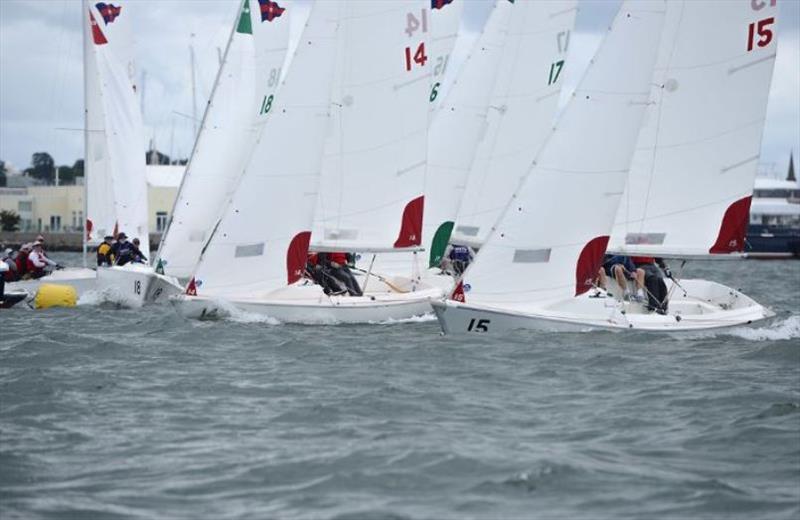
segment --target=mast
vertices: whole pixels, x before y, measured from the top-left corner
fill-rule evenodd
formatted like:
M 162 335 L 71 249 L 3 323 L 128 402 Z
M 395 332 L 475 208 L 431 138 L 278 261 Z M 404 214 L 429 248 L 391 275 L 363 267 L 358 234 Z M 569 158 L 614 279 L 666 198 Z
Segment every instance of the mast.
M 198 133 L 197 122 L 196 87 L 195 68 L 195 57 L 193 43 L 195 34 L 191 33 L 190 54 L 191 79 L 192 97 L 192 110 L 193 132 L 194 139 L 196 139 Z
M 83 267 L 87 269 L 87 234 L 88 212 L 88 185 L 89 163 L 88 159 L 89 143 L 88 114 L 88 77 L 86 63 L 89 58 L 87 50 L 88 46 L 87 38 L 86 17 L 88 10 L 88 5 L 86 0 L 82 0 L 81 5 L 82 14 L 81 19 L 83 46 L 83 65 L 84 87 L 84 174 L 83 221 L 81 224 L 82 246 L 82 257 Z

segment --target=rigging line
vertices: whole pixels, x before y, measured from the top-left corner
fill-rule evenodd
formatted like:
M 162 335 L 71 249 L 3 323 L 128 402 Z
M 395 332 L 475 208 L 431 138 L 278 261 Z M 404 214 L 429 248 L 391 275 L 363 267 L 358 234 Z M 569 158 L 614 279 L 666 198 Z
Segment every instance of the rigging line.
M 657 108 L 656 124 L 655 131 L 654 144 L 647 186 L 647 190 L 645 195 L 643 213 L 646 215 L 653 186 L 653 181 L 658 151 L 658 145 L 660 136 L 664 89 L 662 87 L 656 91 L 660 94 L 659 101 L 652 106 Z M 663 71 L 663 75 L 662 80 L 664 80 L 671 69 L 671 64 L 675 57 L 678 41 L 677 37 L 683 22 L 685 6 L 685 1 L 680 4 L 679 18 L 673 33 L 669 35 L 673 41 L 669 59 L 666 66 Z M 626 188 L 628 195 L 626 203 L 626 221 L 630 221 L 630 190 Z M 634 170 L 631 168 L 628 175 L 628 186 L 630 186 L 631 174 Z M 643 221 L 637 232 L 641 232 L 644 226 Z M 658 84 L 663 85 L 664 81 L 658 82 Z M 630 232 L 630 229 L 626 228 L 626 233 Z M 661 34 L 662 42 L 665 35 Z

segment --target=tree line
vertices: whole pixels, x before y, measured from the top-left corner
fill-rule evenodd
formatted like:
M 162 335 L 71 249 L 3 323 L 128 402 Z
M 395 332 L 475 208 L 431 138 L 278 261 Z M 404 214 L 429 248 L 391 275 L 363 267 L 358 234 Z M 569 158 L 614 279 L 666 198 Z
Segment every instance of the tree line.
M 78 159 L 72 166 L 66 165 L 56 166 L 54 160 L 48 152 L 37 152 L 32 155 L 30 166 L 22 171 L 24 175 L 33 179 L 39 184 L 48 185 L 54 185 L 57 171 L 60 185 L 75 185 L 77 177 L 84 177 L 84 159 Z M 147 164 L 169 165 L 171 164 L 184 165 L 188 162 L 184 159 L 173 160 L 167 155 L 152 149 L 145 154 Z M 10 173 L 7 169 L 4 161 L 0 160 L 0 187 L 5 187 L 7 183 L 7 178 Z

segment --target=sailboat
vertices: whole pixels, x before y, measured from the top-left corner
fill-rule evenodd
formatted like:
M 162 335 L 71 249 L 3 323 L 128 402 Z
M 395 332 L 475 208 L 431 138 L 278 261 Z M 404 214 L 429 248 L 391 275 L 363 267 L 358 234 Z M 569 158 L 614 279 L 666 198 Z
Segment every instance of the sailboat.
M 233 26 L 190 159 L 173 207 L 172 216 L 164 233 L 155 264 L 160 263 L 165 273 L 183 279 L 189 278 L 211 233 L 249 160 L 261 129 L 271 113 L 288 47 L 291 5 L 288 1 L 261 3 L 256 0 L 244 0 L 239 7 Z
M 133 237 L 141 237 L 143 254 L 148 255 L 145 164 L 141 117 L 134 78 L 133 53 L 133 42 L 128 11 L 131 2 L 99 3 L 91 5 L 88 0 L 82 1 L 84 35 L 85 163 L 86 232 L 83 238 L 85 264 L 88 244 L 100 244 L 104 236 L 123 231 Z M 97 275 L 95 270 L 86 268 L 66 268 L 39 279 L 10 283 L 8 289 L 23 289 L 34 294 L 42 283 L 49 283 L 69 285 L 75 288 L 79 296 L 97 289 Z
M 314 251 L 396 252 L 416 250 L 420 245 L 430 80 L 426 50 L 429 28 L 421 22 L 428 17 L 427 2 L 397 0 L 389 2 L 345 2 L 336 37 L 335 65 L 329 83 L 327 117 L 321 137 L 312 132 L 302 139 L 302 151 L 293 132 L 302 127 L 302 114 L 283 109 L 264 126 L 269 139 L 263 138 L 228 210 L 202 258 L 195 276 L 197 296 L 190 294 L 178 300 L 183 312 L 191 316 L 215 314 L 225 310 L 215 300 L 224 300 L 238 308 L 290 322 L 316 323 L 381 321 L 429 313 L 429 299 L 443 294 L 439 288 L 418 287 L 413 280 L 365 276 L 362 296 L 326 295 L 321 287 L 302 277 L 310 242 Z M 304 93 L 291 84 L 306 76 L 317 78 L 322 69 L 318 64 L 313 75 L 298 63 L 302 42 L 277 99 L 309 104 L 298 97 Z M 275 178 L 280 170 L 304 172 L 308 182 L 284 186 Z M 318 191 L 320 201 L 315 210 L 312 203 L 306 232 L 298 220 L 310 197 L 316 203 Z M 320 144 L 319 165 L 315 171 L 308 162 L 318 158 L 313 144 Z M 288 247 L 272 244 L 279 236 L 286 240 Z M 237 259 L 244 256 L 258 257 L 251 264 Z M 242 247 L 238 254 L 222 245 Z M 311 17 L 326 2 L 317 2 Z M 254 224 L 232 226 L 243 219 Z
M 568 330 L 589 328 L 582 307 L 600 301 L 578 298 L 590 289 L 602 260 L 632 157 L 643 116 L 649 101 L 650 87 L 666 11 L 665 3 L 625 1 L 596 55 L 553 128 L 536 153 L 529 169 L 509 199 L 474 261 L 466 271 L 449 300 L 432 302 L 444 333 L 498 333 L 518 328 Z

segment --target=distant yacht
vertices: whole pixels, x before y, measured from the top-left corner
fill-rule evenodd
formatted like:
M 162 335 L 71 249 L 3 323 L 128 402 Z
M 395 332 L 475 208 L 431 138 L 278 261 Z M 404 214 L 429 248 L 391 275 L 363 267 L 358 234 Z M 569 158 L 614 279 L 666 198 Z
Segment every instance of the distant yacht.
M 757 177 L 750 212 L 750 220 L 747 238 L 749 258 L 786 258 L 793 257 L 800 258 L 800 186 L 794 172 L 793 156 L 790 156 L 789 168 L 786 180 L 762 177 Z

